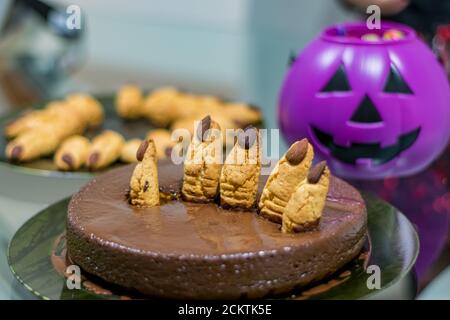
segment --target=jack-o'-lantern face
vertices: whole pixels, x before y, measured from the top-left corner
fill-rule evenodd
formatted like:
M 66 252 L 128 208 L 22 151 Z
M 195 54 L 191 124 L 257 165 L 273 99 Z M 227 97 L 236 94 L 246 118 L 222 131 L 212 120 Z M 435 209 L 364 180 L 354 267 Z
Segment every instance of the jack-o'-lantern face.
M 319 157 L 327 159 L 335 172 L 344 176 L 364 178 L 376 178 L 388 175 L 406 175 L 421 169 L 432 161 L 443 148 L 448 140 L 450 124 L 450 91 L 446 77 L 430 51 L 417 39 L 407 39 L 403 42 L 374 44 L 333 42 L 328 39 L 319 38 L 308 46 L 291 66 L 281 92 L 278 114 L 281 129 L 289 144 L 305 136 L 313 143 Z
M 351 142 L 349 146 L 336 144 L 333 140 L 333 136 L 320 128 L 312 125 L 312 130 L 316 138 L 324 147 L 328 148 L 333 156 L 343 162 L 351 164 L 355 164 L 360 159 L 368 159 L 375 165 L 385 163 L 393 159 L 414 144 L 421 130 L 420 125 L 411 131 L 400 134 L 396 142 L 391 145 L 382 147 L 381 142 L 365 143 Z M 352 114 L 348 121 L 348 125 L 354 125 L 361 128 L 373 126 L 383 126 L 383 119 L 369 96 L 365 95 Z M 383 89 L 383 93 L 402 94 L 413 94 L 407 83 L 403 79 L 395 67 L 391 65 L 390 72 Z M 351 92 L 351 88 L 346 77 L 345 71 L 342 64 L 320 92 L 325 95 L 326 93 L 345 92 Z

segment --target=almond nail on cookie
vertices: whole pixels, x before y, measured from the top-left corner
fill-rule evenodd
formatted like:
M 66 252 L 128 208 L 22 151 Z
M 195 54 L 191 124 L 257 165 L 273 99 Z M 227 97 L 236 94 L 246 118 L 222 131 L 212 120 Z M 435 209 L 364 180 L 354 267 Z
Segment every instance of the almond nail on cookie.
M 136 154 L 136 157 L 139 162 L 135 168 L 130 181 L 130 187 L 129 200 L 132 205 L 140 207 L 151 207 L 159 205 L 160 201 L 160 197 L 159 188 L 157 167 L 156 150 L 153 140 L 144 140 L 141 144 Z
M 327 193 L 328 194 L 330 173 L 325 161 L 322 161 L 310 169 L 306 179 L 303 180 L 298 186 L 292 195 L 287 204 L 282 217 L 282 232 L 289 233 L 308 231 L 314 229 L 319 223 L 325 204 Z
M 64 141 L 57 150 L 54 157 L 54 162 L 58 169 L 64 171 L 74 171 L 79 169 L 85 164 L 87 157 L 89 149 L 90 143 L 89 139 L 79 135 L 77 135 L 69 138 Z
M 230 153 L 227 157 L 223 166 L 220 181 L 220 202 L 222 206 L 227 207 L 247 209 L 255 206 L 259 178 L 261 169 L 260 148 L 260 135 L 258 130 L 254 127 L 248 127 L 238 134 L 237 141 Z
M 102 169 L 108 166 L 118 160 L 120 156 L 122 148 L 125 142 L 124 138 L 118 133 L 114 131 L 108 130 L 102 133 L 93 139 L 91 145 L 89 149 L 87 161 L 86 166 L 91 170 L 97 170 Z
M 144 100 L 142 92 L 140 88 L 134 85 L 125 85 L 119 89 L 116 96 L 115 105 L 116 111 L 120 117 L 127 119 L 135 119 L 141 116 Z
M 314 156 L 313 148 L 305 137 L 305 139 L 295 142 L 278 162 L 269 177 L 264 188 L 258 205 L 261 215 L 274 222 L 281 223 L 283 212 L 288 202 L 295 187 L 306 177 Z
M 213 201 L 217 194 L 222 164 L 222 146 L 221 129 L 217 122 L 213 121 L 209 115 L 197 123 L 195 133 L 189 146 L 186 153 L 186 157 L 184 163 L 184 174 L 182 190 L 182 195 L 185 201 L 202 202 Z
M 122 148 L 120 158 L 121 161 L 125 163 L 134 163 L 138 162 L 137 158 L 136 157 L 137 150 L 138 150 L 143 140 L 139 139 L 132 139 L 127 141 L 126 141 Z

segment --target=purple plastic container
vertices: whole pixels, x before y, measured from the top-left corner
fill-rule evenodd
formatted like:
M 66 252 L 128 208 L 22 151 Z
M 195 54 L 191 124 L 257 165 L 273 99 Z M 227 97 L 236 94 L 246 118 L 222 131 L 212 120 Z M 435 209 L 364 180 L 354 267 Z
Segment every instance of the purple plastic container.
M 435 159 L 447 144 L 450 132 L 450 88 L 444 70 L 428 47 L 419 39 L 411 28 L 403 25 L 383 22 L 381 30 L 368 30 L 363 22 L 336 25 L 326 28 L 321 35 L 306 47 L 291 66 L 283 85 L 279 101 L 278 117 L 281 131 L 289 144 L 306 136 L 314 146 L 318 157 L 327 160 L 335 174 L 345 177 L 371 179 L 393 176 L 410 175 L 423 169 Z M 404 38 L 397 40 L 378 40 L 370 42 L 361 40 L 361 35 L 374 32 L 380 36 L 389 28 L 403 31 Z M 345 36 L 340 35 L 345 29 Z

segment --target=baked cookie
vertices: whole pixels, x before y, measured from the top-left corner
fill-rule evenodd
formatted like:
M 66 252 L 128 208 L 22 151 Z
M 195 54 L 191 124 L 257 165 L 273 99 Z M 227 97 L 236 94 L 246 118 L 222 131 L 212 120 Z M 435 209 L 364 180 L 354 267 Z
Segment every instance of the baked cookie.
M 274 222 L 281 223 L 283 213 L 285 209 L 286 205 L 295 189 L 300 182 L 305 179 L 312 162 L 314 155 L 313 148 L 306 139 L 295 142 L 278 162 L 269 177 L 264 188 L 258 205 L 261 215 Z
M 60 146 L 56 152 L 54 157 L 54 161 L 56 165 L 59 170 L 68 171 L 74 171 L 79 169 L 85 164 L 87 157 L 90 145 L 90 140 L 80 135 L 76 135 L 69 138 L 64 141 Z
M 4 131 L 5 136 L 10 139 L 16 137 L 21 134 L 29 130 L 36 128 L 45 124 L 48 120 L 48 115 L 43 109 L 38 111 L 34 111 L 28 112 L 22 116 L 16 119 L 5 126 Z
M 29 161 L 52 154 L 57 148 L 60 143 L 60 139 L 52 128 L 46 127 L 41 127 L 29 130 L 23 133 L 7 144 L 5 152 L 6 156 L 10 161 L 17 162 L 25 162 Z
M 250 125 L 254 125 L 262 122 L 262 115 L 260 111 L 256 108 L 244 103 L 228 103 L 224 105 L 223 112 L 224 116 L 225 115 L 241 127 Z
M 159 205 L 160 201 L 156 153 L 155 145 L 152 140 L 144 140 L 140 146 L 136 154 L 137 160 L 141 162 L 136 165 L 130 181 L 130 187 L 129 200 L 132 205 L 140 207 L 151 207 Z
M 219 98 L 215 96 L 207 95 L 201 95 L 197 97 L 199 108 L 202 112 L 209 112 L 209 114 L 215 114 L 223 110 L 223 101 Z
M 28 161 L 41 157 L 46 156 L 54 152 L 59 145 L 67 138 L 74 135 L 81 134 L 85 129 L 85 124 L 80 118 L 78 114 L 75 110 L 61 107 L 56 108 L 52 107 L 32 116 L 33 120 L 26 120 L 27 124 L 23 125 L 22 119 L 17 120 L 16 124 L 12 124 L 16 133 L 21 132 L 14 140 L 9 143 L 6 152 L 9 159 L 17 162 Z M 22 150 L 19 156 L 14 156 L 19 154 L 17 150 Z M 11 150 L 16 150 L 13 154 Z M 20 125 L 23 128 L 19 129 Z
M 224 146 L 228 146 L 233 147 L 237 140 L 236 139 L 236 130 L 242 128 L 240 125 L 230 118 L 221 113 L 221 115 L 216 117 L 218 118 L 217 122 L 222 125 L 223 131 L 223 138 Z
M 134 85 L 126 85 L 118 90 L 116 97 L 115 103 L 116 111 L 120 117 L 127 119 L 135 119 L 141 116 L 144 100 L 142 92 L 140 88 Z
M 102 133 L 93 139 L 91 145 L 89 149 L 87 161 L 86 166 L 91 170 L 97 170 L 102 169 L 108 166 L 118 160 L 121 154 L 122 148 L 125 142 L 123 137 L 118 133 L 114 131 L 108 130 Z
M 301 182 L 296 189 L 289 200 L 285 208 L 282 219 L 282 231 L 286 233 L 308 231 L 315 228 L 318 224 L 326 201 L 329 185 L 330 172 L 324 160 L 310 169 L 306 179 Z
M 260 148 L 260 135 L 258 129 L 252 127 L 248 127 L 238 135 L 237 142 L 226 159 L 222 171 L 220 179 L 220 202 L 223 207 L 228 207 L 248 209 L 254 206 L 255 204 L 261 167 Z
M 142 111 L 144 116 L 148 119 L 153 123 L 161 127 L 165 127 L 175 120 L 178 116 L 178 109 L 176 105 L 176 102 L 179 97 L 179 93 L 176 89 L 168 87 L 159 89 L 152 92 L 145 98 Z
M 194 126 L 195 122 L 209 115 L 205 114 L 200 117 L 197 115 L 177 120 L 173 123 L 170 129 L 173 132 L 177 130 L 184 129 L 184 133 L 182 135 L 184 140 L 188 137 L 194 137 Z M 239 128 L 236 123 L 235 123 L 230 119 L 222 114 L 218 113 L 214 113 L 210 115 L 214 120 L 220 126 L 222 133 L 222 140 L 224 144 L 229 143 L 231 140 L 231 145 L 233 145 L 233 139 L 231 138 L 228 139 L 228 136 L 232 136 L 233 134 L 232 132 L 227 135 L 227 129 L 235 130 Z
M 223 151 L 220 126 L 208 116 L 196 124 L 196 131 L 188 148 L 184 164 L 184 176 L 182 190 L 182 196 L 184 200 L 195 202 L 205 202 L 212 201 L 217 195 L 221 169 L 222 165 L 222 151 Z
M 49 120 L 42 126 L 48 126 L 53 128 L 53 129 L 60 139 L 60 142 L 69 137 L 75 135 L 79 135 L 83 133 L 87 128 L 88 124 L 78 110 L 64 103 L 56 102 L 52 102 L 46 109 L 46 113 L 48 113 Z
M 103 107 L 100 102 L 91 96 L 86 94 L 74 94 L 66 97 L 65 101 L 69 106 L 69 107 L 73 108 L 82 116 L 88 127 L 95 127 L 99 125 L 103 122 L 104 116 L 104 112 Z
M 195 95 L 187 93 L 180 93 L 178 97 L 175 102 L 176 110 L 176 120 L 189 118 L 200 119 L 204 118 L 208 115 L 212 116 L 217 123 L 216 116 L 221 115 L 223 107 L 223 104 L 219 98 L 213 96 L 201 95 Z
M 184 119 L 180 119 L 173 122 L 170 128 L 170 131 L 175 132 L 175 131 L 184 133 L 180 135 L 185 139 L 191 141 L 193 136 L 194 136 L 194 131 L 195 121 L 199 121 L 203 118 L 192 117 L 188 117 Z M 179 131 L 182 130 L 184 131 Z
M 126 141 L 123 146 L 121 151 L 120 160 L 125 163 L 134 163 L 138 162 L 136 155 L 139 148 L 143 140 L 139 139 L 132 139 L 127 141 Z
M 171 149 L 176 143 L 177 142 L 172 140 L 172 136 L 170 131 L 165 129 L 153 129 L 155 130 L 150 130 L 147 135 L 147 139 L 149 139 L 153 140 L 155 145 L 156 149 L 157 158 L 160 159 L 167 157 L 168 148 L 169 149 Z
M 202 100 L 197 96 L 185 93 L 180 93 L 175 101 L 175 107 L 174 120 L 182 119 L 192 117 L 199 119 L 203 119 L 202 115 L 210 115 L 205 108 L 205 113 L 201 114 L 201 111 L 203 111 L 202 104 Z

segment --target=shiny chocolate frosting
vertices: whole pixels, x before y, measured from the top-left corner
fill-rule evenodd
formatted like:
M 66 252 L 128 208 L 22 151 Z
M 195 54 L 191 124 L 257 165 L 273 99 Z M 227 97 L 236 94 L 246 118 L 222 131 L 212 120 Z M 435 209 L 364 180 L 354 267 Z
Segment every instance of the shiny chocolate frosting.
M 70 258 L 86 272 L 93 274 L 109 282 L 152 296 L 168 298 L 210 299 L 215 298 L 255 298 L 284 293 L 319 280 L 334 273 L 357 255 L 365 242 L 367 217 L 364 202 L 358 191 L 342 180 L 332 176 L 326 206 L 316 231 L 293 234 L 281 233 L 280 226 L 259 216 L 256 211 L 226 210 L 214 203 L 202 204 L 185 202 L 178 199 L 165 202 L 161 206 L 152 208 L 135 208 L 127 202 L 128 185 L 133 169 L 132 165 L 113 170 L 93 180 L 74 196 L 69 206 L 67 224 L 67 247 Z M 159 182 L 161 191 L 177 197 L 181 188 L 183 168 L 167 162 L 160 162 L 159 167 Z M 267 178 L 262 176 L 260 180 L 260 192 Z

